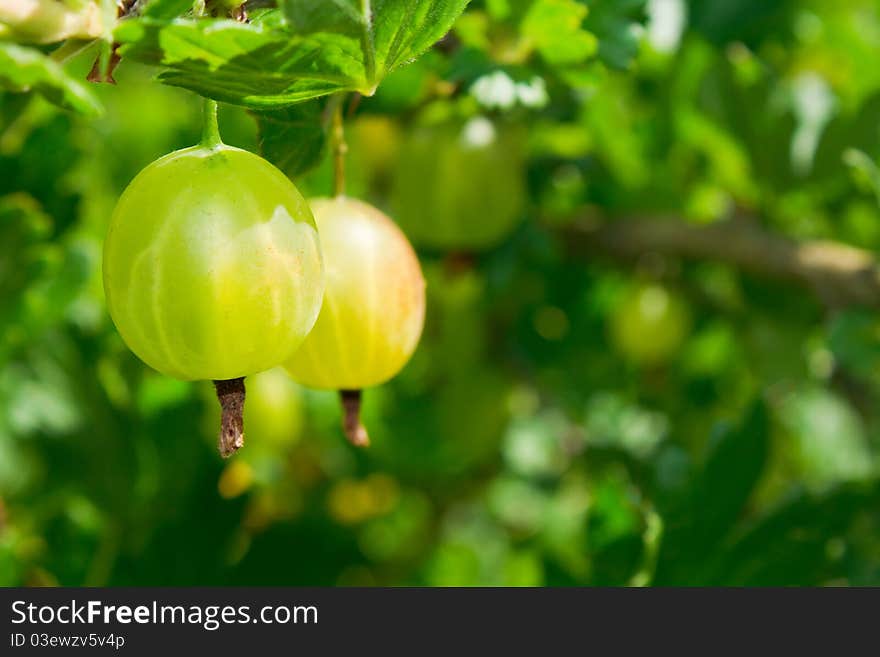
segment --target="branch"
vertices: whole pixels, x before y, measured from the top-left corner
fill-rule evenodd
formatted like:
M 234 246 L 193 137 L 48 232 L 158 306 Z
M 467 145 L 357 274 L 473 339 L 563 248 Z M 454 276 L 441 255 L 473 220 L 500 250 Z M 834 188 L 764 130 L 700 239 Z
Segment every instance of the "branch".
M 601 223 L 585 219 L 577 220 L 563 231 L 565 247 L 572 255 L 581 256 L 586 253 L 622 259 L 634 259 L 649 254 L 653 254 L 719 261 L 761 277 L 789 281 L 803 286 L 815 294 L 822 303 L 831 308 L 858 306 L 880 308 L 880 267 L 871 252 L 834 242 L 817 240 L 799 242 L 771 233 L 752 220 L 738 219 L 706 225 L 694 225 L 670 218 L 640 218 Z

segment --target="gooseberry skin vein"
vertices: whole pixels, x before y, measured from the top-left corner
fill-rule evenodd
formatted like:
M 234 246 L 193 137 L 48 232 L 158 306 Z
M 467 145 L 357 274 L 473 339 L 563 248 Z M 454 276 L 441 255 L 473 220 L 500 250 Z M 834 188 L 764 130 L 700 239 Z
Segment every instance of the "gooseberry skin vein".
M 304 339 L 319 314 L 324 285 L 322 261 L 315 224 L 307 204 L 289 180 L 271 164 L 251 153 L 221 144 L 209 147 L 197 146 L 166 155 L 144 169 L 125 190 L 114 213 L 104 250 L 104 285 L 111 316 L 126 344 L 146 363 L 164 374 L 186 380 L 237 378 L 271 368 L 288 358 Z

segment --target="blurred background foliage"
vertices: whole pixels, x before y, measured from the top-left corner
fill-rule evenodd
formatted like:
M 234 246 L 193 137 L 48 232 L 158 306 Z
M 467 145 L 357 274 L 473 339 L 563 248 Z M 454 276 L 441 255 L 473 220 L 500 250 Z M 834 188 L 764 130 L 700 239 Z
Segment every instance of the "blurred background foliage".
M 397 380 L 366 393 L 365 419 L 375 444 L 360 452 L 343 441 L 336 395 L 299 388 L 277 370 L 248 378 L 245 449 L 225 463 L 215 453 L 218 412 L 210 383 L 180 383 L 149 370 L 126 349 L 107 316 L 101 284 L 101 244 L 117 196 L 135 174 L 155 157 L 195 142 L 199 129 L 198 97 L 151 81 L 154 71 L 124 60 L 115 75 L 119 85 L 90 87 L 106 111 L 97 118 L 76 117 L 31 94 L 0 94 L 0 583 L 39 585 L 761 585 L 880 584 L 880 320 L 872 308 L 851 308 L 786 281 L 748 275 L 719 256 L 687 261 L 651 248 L 626 261 L 571 249 L 571 227 L 663 216 L 690 227 L 744 219 L 792 240 L 834 240 L 874 253 L 880 249 L 880 9 L 875 0 L 475 0 L 447 38 L 421 59 L 391 75 L 349 118 L 348 191 L 391 211 L 419 249 L 428 283 L 428 320 L 418 353 Z M 331 171 L 318 142 L 297 142 L 263 134 L 265 151 L 310 195 L 329 194 Z M 259 151 L 261 135 L 246 110 L 223 105 L 220 124 L 226 142 Z M 95 53 L 68 61 L 68 74 L 84 80 Z

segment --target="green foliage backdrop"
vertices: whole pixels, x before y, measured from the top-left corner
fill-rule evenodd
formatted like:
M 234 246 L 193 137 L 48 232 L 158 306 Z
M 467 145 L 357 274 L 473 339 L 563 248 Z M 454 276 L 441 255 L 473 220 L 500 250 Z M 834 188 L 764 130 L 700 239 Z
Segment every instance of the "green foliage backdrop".
M 0 584 L 125 585 L 775 585 L 880 585 L 880 271 L 875 262 L 880 243 L 880 11 L 875 0 L 491 0 L 457 1 L 374 1 L 372 15 L 351 1 L 249 3 L 249 22 L 192 18 L 186 1 L 151 0 L 95 43 L 25 44 L 0 28 Z M 199 138 L 199 98 L 193 91 L 220 100 L 223 139 L 273 160 L 308 195 L 330 194 L 332 172 L 325 131 L 329 93 L 367 94 L 346 104 L 348 192 L 390 211 L 417 245 L 428 284 L 427 324 L 417 355 L 394 381 L 366 392 L 365 419 L 375 444 L 360 452 L 343 441 L 336 395 L 299 388 L 277 370 L 249 378 L 245 449 L 227 462 L 215 453 L 218 413 L 210 384 L 175 382 L 148 369 L 123 345 L 106 312 L 101 284 L 101 246 L 115 201 L 131 178 L 150 161 Z M 475 143 L 493 139 L 507 150 L 486 159 L 449 155 L 443 141 L 417 142 L 438 125 Z M 121 45 L 115 86 L 85 82 L 94 61 L 106 72 L 113 40 Z

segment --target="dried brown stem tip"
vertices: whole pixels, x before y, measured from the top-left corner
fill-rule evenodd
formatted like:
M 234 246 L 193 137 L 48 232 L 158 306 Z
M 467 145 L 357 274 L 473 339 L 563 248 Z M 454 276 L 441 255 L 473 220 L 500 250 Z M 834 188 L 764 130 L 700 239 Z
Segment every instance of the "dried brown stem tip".
M 95 83 L 108 83 L 116 86 L 116 84 L 113 74 L 121 60 L 121 58 L 118 52 L 119 43 L 113 43 L 108 67 L 106 73 L 101 69 L 100 56 L 96 60 L 87 76 L 87 81 Z
M 217 380 L 213 381 L 222 411 L 221 426 L 219 436 L 218 448 L 222 457 L 227 458 L 243 446 L 244 442 L 243 415 L 245 396 L 244 377 L 227 380 Z
M 344 432 L 349 442 L 358 447 L 367 447 L 370 443 L 369 435 L 360 420 L 361 396 L 362 398 L 361 390 L 340 390 L 340 397 L 343 409 L 343 426 Z

